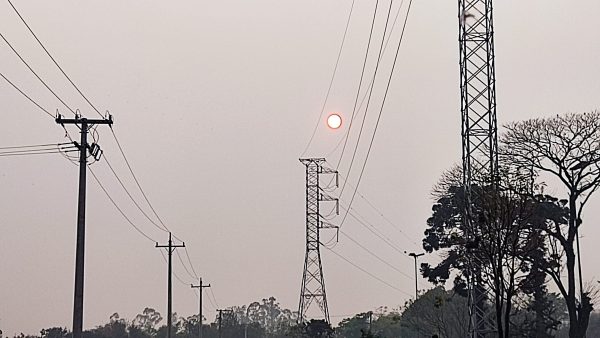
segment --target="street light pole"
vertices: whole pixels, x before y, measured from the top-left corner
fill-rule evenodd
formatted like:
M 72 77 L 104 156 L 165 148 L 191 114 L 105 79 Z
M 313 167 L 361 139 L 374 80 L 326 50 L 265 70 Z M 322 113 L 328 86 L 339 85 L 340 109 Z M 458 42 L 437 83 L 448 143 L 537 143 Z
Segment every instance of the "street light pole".
M 424 253 L 418 253 L 418 254 L 413 252 L 409 253 L 406 251 L 403 252 L 409 254 L 407 255 L 414 258 L 414 262 L 415 278 L 415 301 L 417 300 L 418 296 L 418 279 L 417 262 L 417 258 L 424 255 Z

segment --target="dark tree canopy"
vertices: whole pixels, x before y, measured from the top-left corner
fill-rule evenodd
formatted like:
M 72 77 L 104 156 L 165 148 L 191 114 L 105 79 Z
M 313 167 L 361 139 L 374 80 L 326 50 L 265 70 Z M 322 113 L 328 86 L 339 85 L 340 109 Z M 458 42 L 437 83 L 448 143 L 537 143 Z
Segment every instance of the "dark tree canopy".
M 465 191 L 460 180 L 462 175 L 452 172 L 446 173 L 434 191 L 436 201 L 432 208 L 432 215 L 427 221 L 423 246 L 427 252 L 438 251 L 443 259 L 434 266 L 427 263 L 422 264 L 421 271 L 428 280 L 437 285 L 442 285 L 453 277 L 454 290 L 463 296 L 467 296 L 466 287 L 470 272 L 468 259 L 474 257 L 478 260 L 479 274 L 489 290 L 488 301 L 490 312 L 494 312 L 499 337 L 510 337 L 510 319 L 513 309 L 512 303 L 517 295 L 533 290 L 543 288 L 546 282 L 546 275 L 543 269 L 551 259 L 547 254 L 543 230 L 552 222 L 565 225 L 569 211 L 559 201 L 549 196 L 533 196 L 528 189 L 524 193 L 510 188 L 516 186 L 523 187 L 527 184 L 515 184 L 518 180 L 506 170 L 502 170 L 499 179 L 499 185 L 471 185 L 471 225 L 477 230 L 473 238 L 468 239 L 464 219 L 467 201 Z

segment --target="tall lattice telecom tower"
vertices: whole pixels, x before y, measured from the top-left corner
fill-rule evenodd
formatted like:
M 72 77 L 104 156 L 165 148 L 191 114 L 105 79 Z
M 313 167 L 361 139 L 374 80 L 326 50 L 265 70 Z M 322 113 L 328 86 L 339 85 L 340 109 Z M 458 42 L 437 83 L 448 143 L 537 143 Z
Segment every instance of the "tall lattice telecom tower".
M 464 220 L 467 240 L 473 242 L 480 232 L 472 217 L 472 206 L 478 197 L 473 194 L 471 188 L 473 184 L 496 185 L 498 175 L 496 98 L 495 83 L 494 38 L 492 0 L 459 0 L 459 33 L 462 136 L 463 184 L 467 200 Z M 478 259 L 477 248 L 473 248 L 472 253 L 468 255 L 469 263 L 468 283 L 470 323 L 469 327 L 470 337 L 481 338 L 495 331 L 495 324 L 488 314 L 484 306 L 487 293 L 481 277 L 481 263 Z
M 309 159 L 299 159 L 306 167 L 306 250 L 298 314 L 298 321 L 303 322 L 307 314 L 307 311 L 312 303 L 316 302 L 320 309 L 327 323 L 330 323 L 329 313 L 327 303 L 320 252 L 321 241 L 320 240 L 320 230 L 324 228 L 335 228 L 335 226 L 329 225 L 324 222 L 320 213 L 320 202 L 332 201 L 336 203 L 336 211 L 339 211 L 339 206 L 337 198 L 332 197 L 325 193 L 320 184 L 319 178 L 321 174 L 332 174 L 336 175 L 336 187 L 338 182 L 337 171 L 323 166 L 325 158 L 311 158 Z

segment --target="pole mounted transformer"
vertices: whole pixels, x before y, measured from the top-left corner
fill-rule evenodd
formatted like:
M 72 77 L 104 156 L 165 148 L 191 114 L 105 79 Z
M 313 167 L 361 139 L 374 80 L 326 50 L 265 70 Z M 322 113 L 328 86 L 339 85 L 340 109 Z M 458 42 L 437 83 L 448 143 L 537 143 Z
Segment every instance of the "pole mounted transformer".
M 459 33 L 462 139 L 463 184 L 466 200 L 463 220 L 467 241 L 470 245 L 467 251 L 468 265 L 467 280 L 470 321 L 469 326 L 469 336 L 473 338 L 481 338 L 496 332 L 495 323 L 485 305 L 488 293 L 481 275 L 482 262 L 479 258 L 477 244 L 481 229 L 473 217 L 473 205 L 480 203 L 476 200 L 482 197 L 472 193 L 472 185 L 498 187 L 498 155 L 494 47 L 493 13 L 492 0 L 459 0 Z
M 313 302 L 316 302 L 321 311 L 326 322 L 330 324 L 330 318 L 327 303 L 321 258 L 320 253 L 320 248 L 322 244 L 320 238 L 320 230 L 326 228 L 338 228 L 325 222 L 324 222 L 320 213 L 320 206 L 321 202 L 336 202 L 336 213 L 339 213 L 339 204 L 338 199 L 330 196 L 326 193 L 320 185 L 320 175 L 325 174 L 332 174 L 336 175 L 336 187 L 338 184 L 338 171 L 322 166 L 325 162 L 324 158 L 299 159 L 306 166 L 306 250 L 300 297 L 298 313 L 298 323 L 304 322 L 307 315 L 307 311 Z

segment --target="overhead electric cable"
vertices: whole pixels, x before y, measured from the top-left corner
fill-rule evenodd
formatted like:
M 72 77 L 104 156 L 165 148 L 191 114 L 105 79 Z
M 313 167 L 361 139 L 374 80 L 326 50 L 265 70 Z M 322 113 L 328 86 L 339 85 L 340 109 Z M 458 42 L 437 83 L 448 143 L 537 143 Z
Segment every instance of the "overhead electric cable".
M 135 205 L 150 222 L 158 228 L 168 232 L 169 230 L 158 215 L 141 186 L 132 168 L 114 131 L 111 129 L 114 138 L 132 176 L 144 198 L 152 211 L 162 226 L 162 228 L 147 215 L 135 200 L 116 173 L 108 161 L 106 162 L 120 184 Z M 10 0 L 8 1 L 14 11 L 18 16 L 41 47 L 56 66 L 69 82 L 84 99 L 94 110 L 99 115 L 103 118 L 106 118 L 74 82 L 57 61 L 38 37 L 25 19 Z M 6 39 L 2 36 L 5 41 L 13 51 L 21 60 L 36 76 L 54 95 L 58 99 L 72 112 L 75 113 L 37 74 L 27 63 Z M 5 77 L 1 76 L 26 97 L 49 115 L 54 116 L 34 101 Z M 186 248 L 186 254 L 192 270 L 196 276 L 189 254 Z M 129 220 L 114 202 L 111 197 L 112 201 L 126 219 Z M 179 257 L 185 269 L 189 272 L 180 256 Z M 110 197 L 105 189 L 105 193 Z M 130 222 L 134 227 L 134 223 Z M 180 239 L 174 235 L 175 238 Z
M 158 215 L 156 211 L 150 202 L 146 194 L 140 184 L 129 162 L 119 141 L 114 131 L 111 126 L 111 131 L 113 135 L 119 150 L 136 184 L 141 193 L 151 210 L 162 226 L 167 232 L 170 232 L 169 228 L 165 225 L 161 218 Z M 176 237 L 178 240 L 181 240 Z
M 176 250 L 176 255 L 177 253 L 178 258 L 185 270 L 189 277 L 193 279 L 196 278 L 188 269 L 186 266 L 186 265 L 181 257 L 181 256 L 178 250 Z
M 1 151 L 0 154 L 7 155 L 19 155 L 21 154 L 26 155 L 31 153 L 46 152 L 57 152 L 64 151 L 73 150 L 76 148 L 74 147 L 70 147 L 66 148 L 55 148 L 39 149 L 19 150 L 5 151 Z
M 53 147 L 43 147 L 31 148 L 23 149 L 25 148 L 12 149 L 8 149 L 0 151 L 0 154 L 12 154 L 29 153 L 33 152 L 50 151 L 65 151 L 75 149 L 78 147 L 72 144 L 69 146 L 58 146 L 54 145 Z
M 325 110 L 328 99 L 332 88 L 337 71 L 339 63 L 342 53 L 347 34 L 353 11 L 355 0 L 352 0 L 351 6 L 346 23 L 343 36 L 337 56 L 334 68 L 327 91 L 319 116 L 318 120 L 313 131 L 309 140 L 301 156 L 302 158 L 309 148 L 311 144 L 321 122 L 321 119 Z
M 48 144 L 30 145 L 12 146 L 8 146 L 0 147 L 0 150 L 13 149 L 33 148 L 40 147 L 59 147 L 65 145 L 72 145 L 72 143 L 68 142 L 64 142 L 66 143 L 54 143 Z
M 214 301 L 217 306 L 218 308 L 219 306 L 219 304 L 214 294 L 213 288 L 209 288 L 211 294 Z
M 8 0 L 9 4 L 10 4 L 14 11 L 19 17 L 38 43 L 58 68 L 71 84 L 84 99 L 102 118 L 106 118 L 100 112 L 90 101 L 82 92 L 66 73 L 63 69 L 40 40 L 20 13 L 13 4 L 10 0 Z
M 133 198 L 109 163 L 109 167 L 121 185 L 125 190 L 127 194 L 138 208 L 151 223 L 160 229 L 166 231 L 170 231 L 163 221 L 158 215 L 141 186 L 133 170 L 114 131 L 111 127 L 111 130 L 114 138 L 132 176 L 144 198 L 152 211 L 162 226 L 162 228 L 157 225 L 141 208 L 137 202 Z M 8 1 L 12 8 L 35 39 L 48 56 L 69 82 L 84 99 L 94 110 L 97 114 L 103 118 L 105 117 L 80 89 L 57 61 L 38 37 L 25 19 L 10 0 Z M 38 78 L 71 112 L 76 113 L 63 101 L 57 96 L 55 92 L 51 90 L 49 86 L 43 81 L 4 37 L 3 35 L 2 37 L 5 41 L 17 55 L 21 60 Z M 4 79 L 12 85 L 35 104 L 38 104 L 30 98 L 7 79 L 3 76 Z M 186 248 L 186 254 L 192 270 L 195 276 L 197 276 L 188 253 Z M 37 106 L 44 110 L 48 115 L 53 116 L 39 105 Z M 177 236 L 173 235 L 176 239 L 181 240 Z M 185 265 L 182 260 L 182 263 L 186 269 Z
M 52 151 L 42 151 L 23 153 L 0 153 L 0 157 L 23 156 L 34 155 L 54 154 L 59 154 L 63 153 L 62 151 L 58 150 L 54 150 Z M 77 151 L 79 150 L 75 150 L 73 151 Z
M 369 34 L 368 42 L 366 50 L 360 77 L 359 84 L 357 90 L 355 101 L 347 131 L 347 135 L 344 142 L 343 150 L 335 170 L 339 169 L 339 168 L 347 142 L 351 128 L 353 124 L 354 118 L 361 89 L 369 53 L 372 37 L 373 32 L 377 14 L 378 4 L 379 0 L 377 0 L 375 6 Z
M 359 242 L 341 230 L 340 229 L 340 233 L 344 236 L 350 240 L 362 249 L 378 260 L 399 273 L 405 277 L 412 280 L 415 277 L 413 277 L 402 271 L 393 265 L 376 254 L 364 246 Z
M 104 158 L 110 170 L 113 174 L 130 199 L 141 213 L 145 216 L 146 219 L 158 229 L 162 231 L 167 231 L 149 217 L 149 216 L 141 207 L 134 198 L 124 184 L 110 163 L 108 159 L 105 154 Z M 181 258 L 179 253 L 177 250 L 177 255 L 178 255 L 182 265 L 191 278 L 198 278 L 196 273 L 193 268 L 193 264 L 190 257 L 186 247 L 184 247 L 186 253 L 187 259 L 194 274 L 190 273 L 185 263 Z M 175 235 L 174 237 L 178 239 Z
M 383 35 L 380 46 L 377 60 L 374 71 L 373 78 L 373 84 L 370 88 L 365 110 L 361 124 L 356 142 L 353 152 L 349 167 L 347 171 L 349 176 L 350 176 L 360 142 L 369 108 L 375 81 L 378 71 L 380 63 L 386 35 L 390 16 L 392 7 L 393 1 L 390 0 L 390 7 L 389 7 L 384 28 Z M 345 145 L 341 153 L 336 169 L 338 169 L 341 163 L 345 148 Z M 345 189 L 347 180 L 345 180 L 340 193 L 341 197 Z
M 370 232 L 381 240 L 391 248 L 402 255 L 402 257 L 406 257 L 403 253 L 403 251 L 399 249 L 396 245 L 393 244 L 391 240 L 384 235 L 380 234 L 373 225 L 369 223 L 364 220 L 362 220 L 352 212 L 347 212 L 351 217 L 355 219 L 358 223 L 364 227 Z M 344 210 L 347 210 L 344 206 L 340 205 Z
M 46 154 L 65 153 L 76 151 L 78 150 L 75 144 L 71 143 L 66 143 L 62 144 L 35 145 L 0 147 L 0 156 L 4 157 L 15 156 L 38 155 Z
M 168 231 L 164 229 L 153 220 L 149 217 L 149 216 L 141 207 L 133 197 L 120 178 L 110 163 L 105 153 L 104 158 L 104 159 L 108 166 L 110 170 L 113 174 L 130 199 L 141 213 L 145 216 L 146 219 L 158 229 L 165 232 L 169 232 Z
M 51 117 L 54 118 L 56 117 L 53 115 L 34 100 L 17 86 L 11 81 L 2 73 L 0 73 L 0 76 L 7 82 L 22 95 L 41 110 Z
M 207 299 L 208 299 L 211 305 L 215 310 L 219 308 L 220 307 L 216 306 L 208 293 L 205 289 L 204 287 L 204 290 L 203 290 Z
M 404 291 L 380 278 L 363 268 L 348 259 L 337 252 L 331 249 L 328 250 L 340 258 L 364 273 L 383 284 L 399 292 L 409 296 L 413 296 L 410 294 Z
M 382 211 L 379 209 L 357 189 L 357 195 L 367 203 L 372 210 L 373 210 L 394 229 L 401 234 L 416 247 L 421 248 L 414 239 L 407 234 L 397 225 L 384 215 Z M 343 174 L 338 173 L 339 177 L 343 180 L 347 182 L 347 183 L 351 188 L 356 188 L 351 183 L 347 181 L 347 178 L 342 175 Z M 352 208 L 357 215 L 362 216 L 356 209 Z
M 199 299 L 200 295 L 200 294 L 198 290 L 196 289 L 198 288 L 192 288 L 194 292 Z M 204 312 L 209 312 L 207 308 L 203 302 L 202 306 L 202 310 L 203 308 Z
M 184 247 L 184 250 L 185 252 L 189 263 L 192 271 L 196 279 L 199 279 L 199 277 L 195 270 L 193 266 L 193 264 L 190 258 L 189 251 L 188 253 L 187 247 Z
M 131 221 L 110 195 L 103 185 L 101 183 L 96 175 L 89 165 L 88 168 L 90 171 L 95 180 L 106 195 L 113 205 L 119 212 L 128 223 L 139 233 L 150 241 L 154 243 L 156 243 L 156 241 L 145 233 Z
M 153 214 L 159 222 L 163 229 L 168 232 L 172 232 L 170 230 L 163 221 L 150 201 L 140 183 L 129 161 L 119 140 L 116 135 L 114 130 L 111 126 L 111 132 L 119 150 L 125 162 L 127 167 L 133 178 L 137 186 Z M 172 234 L 174 238 L 178 240 L 183 242 L 183 240 L 174 234 Z
M 192 283 L 187 283 L 180 278 L 175 271 L 172 271 L 173 276 L 183 285 L 186 286 L 188 286 Z M 164 261 L 164 262 L 168 264 L 168 262 L 164 254 L 163 250 L 159 250 Z M 168 250 L 167 248 L 166 250 Z
M 68 105 L 66 103 L 56 92 L 49 87 L 49 86 L 25 60 L 21 55 L 12 45 L 5 37 L 1 32 L 0 36 L 10 48 L 18 57 L 22 62 L 34 75 L 60 102 L 69 110 L 75 115 L 77 115 L 75 111 Z
M 385 54 L 393 33 L 402 8 L 405 0 L 402 0 L 399 5 L 393 22 L 391 27 L 383 49 L 382 55 L 386 55 Z M 344 131 L 342 136 L 336 145 L 324 158 L 330 158 L 332 155 L 349 136 L 349 128 Z M 373 76 L 365 92 L 357 109 L 359 111 L 361 110 L 371 88 L 374 84 L 375 76 Z
M 404 22 L 399 41 L 390 73 L 382 102 L 378 116 L 372 136 L 360 173 L 358 180 L 350 201 L 348 209 L 342 221 L 339 226 L 342 227 L 347 217 L 350 208 L 354 200 L 357 191 L 362 179 L 364 172 L 372 147 L 378 127 L 386 100 L 393 75 L 397 61 L 401 44 L 402 44 L 407 22 L 410 12 L 412 0 L 410 0 L 408 6 L 407 13 Z

